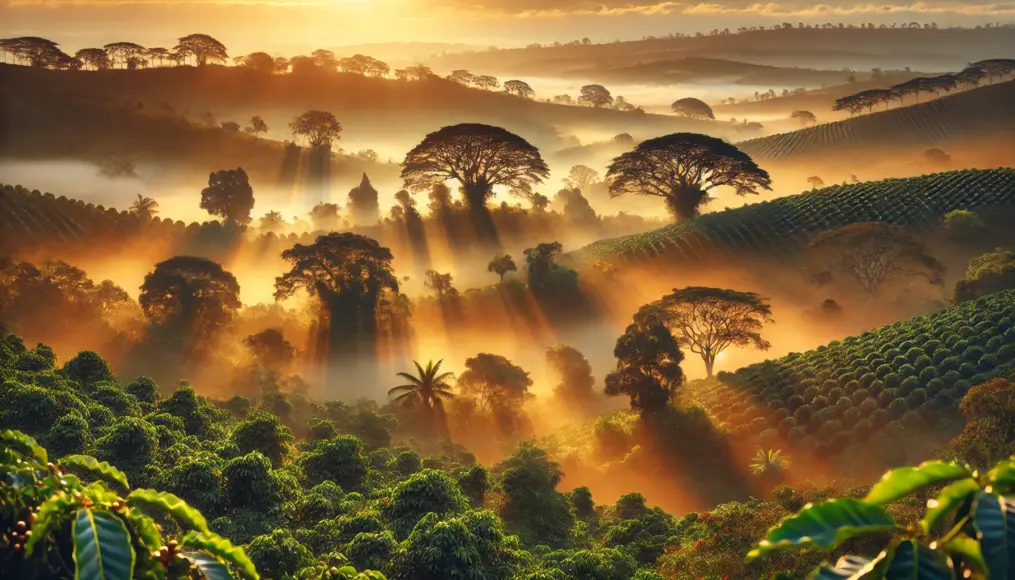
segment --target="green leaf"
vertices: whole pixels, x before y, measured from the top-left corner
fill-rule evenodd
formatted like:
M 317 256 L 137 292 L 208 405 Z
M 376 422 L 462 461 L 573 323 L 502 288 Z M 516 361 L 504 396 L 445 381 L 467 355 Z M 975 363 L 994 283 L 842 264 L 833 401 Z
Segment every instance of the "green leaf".
M 131 547 L 130 536 L 122 520 L 105 512 L 94 512 L 86 507 L 78 511 L 72 527 L 73 543 L 73 560 L 75 564 L 75 580 L 130 580 L 133 575 L 135 560 L 135 555 Z
M 37 444 L 35 439 L 21 432 L 7 429 L 0 432 L 0 443 L 1 443 L 23 454 L 32 456 L 44 465 L 48 463 L 48 456 L 46 450 Z
M 129 505 L 144 509 L 152 510 L 171 515 L 180 523 L 192 529 L 202 532 L 209 532 L 208 524 L 203 515 L 180 498 L 170 493 L 144 489 L 132 491 L 126 500 Z
M 950 555 L 954 561 L 963 561 L 970 569 L 986 578 L 988 572 L 987 567 L 982 555 L 979 543 L 974 539 L 964 536 L 959 536 L 948 541 L 943 547 L 944 551 Z
M 955 574 L 950 558 L 920 543 L 916 540 L 906 540 L 896 547 L 894 554 L 885 572 L 884 580 L 954 580 Z
M 839 580 L 844 579 L 853 580 L 882 579 L 884 571 L 891 559 L 894 549 L 890 548 L 882 552 L 873 560 L 853 555 L 845 555 L 836 563 L 835 567 L 823 566 L 811 580 Z
M 117 483 L 129 490 L 129 485 L 125 474 L 107 462 L 101 462 L 93 457 L 85 455 L 70 455 L 59 460 L 58 464 L 71 470 L 79 469 L 85 471 L 102 480 Z
M 942 519 L 954 511 L 980 489 L 979 483 L 972 479 L 963 479 L 952 483 L 943 488 L 937 498 L 928 501 L 926 514 L 921 523 L 925 534 L 929 534 Z
M 874 485 L 863 502 L 874 505 L 882 505 L 896 500 L 930 486 L 951 481 L 958 479 L 972 477 L 970 472 L 966 467 L 953 462 L 929 461 L 923 463 L 916 467 L 904 467 L 887 472 L 878 483 Z
M 36 520 L 32 527 L 32 534 L 25 546 L 25 554 L 26 558 L 31 556 L 36 546 L 41 542 L 45 542 L 52 531 L 59 528 L 72 509 L 78 506 L 78 502 L 65 492 L 61 491 L 50 497 L 39 506 L 39 510 L 36 514 Z
M 995 491 L 1007 492 L 1015 487 L 1015 460 L 1007 460 L 999 463 L 987 473 L 987 479 L 990 485 L 996 488 Z
M 162 538 L 160 532 L 153 519 L 143 514 L 137 507 L 128 509 L 125 516 L 132 529 L 143 545 L 151 551 L 157 551 L 163 544 Z
M 201 573 L 206 580 L 232 580 L 232 577 L 227 566 L 216 558 L 206 553 L 201 552 L 185 551 L 180 554 L 191 562 Z
M 841 498 L 814 505 L 805 506 L 798 514 L 788 517 L 772 528 L 758 546 L 747 555 L 749 561 L 778 549 L 798 547 L 817 547 L 829 549 L 835 548 L 844 541 L 860 535 L 897 529 L 896 521 L 880 507 L 868 504 L 854 498 Z
M 232 545 L 228 540 L 210 532 L 205 533 L 192 531 L 187 534 L 180 543 L 182 547 L 201 549 L 233 565 L 238 569 L 248 578 L 255 580 L 259 578 L 254 564 L 245 553 L 243 549 Z
M 983 558 L 990 573 L 990 578 L 1015 578 L 1015 502 L 990 493 L 979 493 L 973 509 L 973 521 Z

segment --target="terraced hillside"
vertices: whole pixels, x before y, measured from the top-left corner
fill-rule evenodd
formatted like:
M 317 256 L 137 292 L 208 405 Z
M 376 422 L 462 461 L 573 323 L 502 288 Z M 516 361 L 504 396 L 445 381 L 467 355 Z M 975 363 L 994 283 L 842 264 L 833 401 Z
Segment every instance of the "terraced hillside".
M 736 145 L 761 164 L 766 161 L 800 159 L 828 154 L 841 153 L 845 150 L 877 146 L 879 150 L 885 147 L 902 146 L 937 146 L 952 140 L 1013 130 L 1015 126 L 1015 80 L 935 99 L 931 101 L 864 115 L 841 121 L 818 125 L 795 131 L 741 142 Z
M 759 445 L 810 448 L 822 446 L 832 454 L 868 440 L 897 420 L 905 429 L 933 425 L 956 410 L 959 402 L 970 388 L 996 377 L 1011 375 L 1015 361 L 1015 291 L 1006 291 L 920 317 L 905 320 L 806 352 L 751 365 L 732 373 L 719 373 L 718 381 L 703 381 L 689 386 L 691 401 L 706 408 L 709 413 L 744 437 L 757 438 Z
M 669 261 L 691 263 L 724 254 L 751 252 L 758 254 L 774 254 L 801 245 L 819 232 L 854 223 L 875 221 L 906 225 L 917 229 L 937 224 L 944 215 L 956 209 L 976 210 L 991 207 L 1009 206 L 1015 208 L 1015 169 L 1006 168 L 991 170 L 962 170 L 901 179 L 892 179 L 848 185 L 839 185 L 709 214 L 669 225 L 647 233 L 598 241 L 575 252 L 575 258 L 599 258 L 613 261 L 642 260 L 664 257 Z

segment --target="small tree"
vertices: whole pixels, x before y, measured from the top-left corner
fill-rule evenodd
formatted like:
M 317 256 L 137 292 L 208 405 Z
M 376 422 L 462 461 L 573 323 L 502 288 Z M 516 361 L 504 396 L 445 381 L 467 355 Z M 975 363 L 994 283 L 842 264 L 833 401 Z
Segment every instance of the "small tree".
M 614 354 L 618 360 L 616 370 L 607 375 L 605 382 L 605 394 L 609 396 L 625 395 L 630 397 L 630 407 L 646 416 L 665 409 L 676 390 L 683 383 L 684 377 L 680 364 L 683 358 L 678 341 L 659 317 L 656 309 L 644 306 L 635 316 L 634 321 L 617 341 Z
M 535 97 L 535 92 L 528 83 L 520 80 L 511 80 L 504 82 L 503 86 L 505 91 L 511 94 L 528 99 Z
M 580 412 L 587 410 L 591 403 L 595 401 L 597 395 L 594 389 L 595 380 L 592 374 L 592 368 L 588 361 L 582 353 L 573 347 L 561 343 L 547 349 L 545 356 L 547 364 L 554 373 L 560 377 L 560 382 L 554 388 L 554 396 L 558 401 L 567 405 Z
M 983 221 L 977 213 L 966 210 L 954 210 L 945 215 L 942 221 L 942 229 L 947 237 L 953 241 L 961 243 L 970 243 L 975 242 L 981 238 L 986 232 L 986 227 Z
M 147 221 L 152 219 L 153 216 L 159 212 L 158 208 L 159 206 L 158 202 L 152 198 L 143 196 L 141 194 L 137 194 L 137 198 L 131 206 L 129 211 Z
M 956 302 L 963 302 L 975 299 L 981 296 L 1015 287 L 1015 252 L 1002 248 L 997 248 L 991 252 L 970 259 L 964 278 L 956 284 L 954 294 Z
M 260 116 L 253 116 L 250 121 L 251 125 L 244 129 L 246 133 L 253 134 L 256 140 L 258 133 L 265 133 L 268 131 L 268 127 L 264 121 Z
M 212 37 L 205 34 L 192 34 L 181 38 L 180 37 L 177 45 L 173 50 L 180 54 L 188 54 L 194 56 L 199 66 L 203 66 L 210 62 L 223 62 L 227 60 L 228 56 L 226 48 L 222 43 Z
M 942 150 L 937 148 L 933 148 L 925 151 L 924 158 L 928 163 L 938 167 L 943 167 L 949 165 L 952 160 L 951 156 Z
M 905 277 L 923 277 L 933 284 L 941 284 L 944 266 L 928 253 L 923 244 L 916 240 L 908 229 L 902 226 L 872 222 L 853 224 L 823 232 L 814 238 L 807 251 L 808 267 L 817 282 L 822 283 L 831 281 L 835 273 L 847 275 L 856 281 L 866 293 L 873 296 L 885 283 Z
M 601 108 L 611 106 L 614 100 L 609 90 L 601 85 L 594 84 L 581 87 L 580 95 L 577 103 L 597 108 Z
M 502 285 L 504 275 L 511 271 L 517 271 L 517 266 L 510 255 L 504 254 L 496 254 L 488 265 L 488 272 L 496 273 L 499 277 L 499 281 Z
M 804 110 L 798 110 L 792 112 L 791 119 L 799 121 L 803 126 L 816 123 L 817 119 L 815 115 L 810 111 Z
M 431 289 L 439 300 L 456 297 L 459 295 L 458 291 L 453 285 L 453 276 L 449 273 L 441 273 L 432 269 L 425 272 L 426 280 L 423 282 L 425 287 Z
M 761 337 L 760 331 L 765 322 L 772 322 L 771 308 L 766 299 L 754 293 L 707 287 L 689 287 L 673 291 L 652 305 L 659 311 L 659 319 L 672 329 L 680 344 L 702 357 L 708 377 L 712 377 L 716 357 L 730 346 L 751 346 L 766 351 L 771 345 Z
M 715 120 L 715 117 L 711 108 L 707 104 L 700 100 L 695 98 L 683 98 L 672 103 L 671 108 L 673 112 L 680 116 L 691 118 Z
M 825 186 L 824 181 L 818 176 L 812 176 L 807 178 L 807 182 L 813 189 L 817 189 Z
M 583 192 L 587 192 L 590 187 L 595 184 L 601 182 L 601 177 L 597 171 L 585 165 L 580 164 L 572 166 L 567 177 L 564 180 L 565 184 L 572 188 L 576 188 Z
M 482 75 L 477 77 L 473 80 L 473 84 L 478 88 L 485 90 L 492 90 L 499 87 L 500 85 L 499 81 L 495 77 L 488 75 Z
M 294 135 L 306 138 L 310 147 L 331 146 L 332 142 L 339 139 L 342 128 L 339 122 L 332 113 L 318 110 L 309 110 L 290 122 L 290 128 Z
M 250 214 L 255 202 L 247 173 L 241 168 L 234 170 L 223 170 L 211 173 L 209 177 L 208 187 L 201 191 L 200 209 L 204 209 L 214 216 L 218 216 L 237 223 L 246 224 L 252 220 Z

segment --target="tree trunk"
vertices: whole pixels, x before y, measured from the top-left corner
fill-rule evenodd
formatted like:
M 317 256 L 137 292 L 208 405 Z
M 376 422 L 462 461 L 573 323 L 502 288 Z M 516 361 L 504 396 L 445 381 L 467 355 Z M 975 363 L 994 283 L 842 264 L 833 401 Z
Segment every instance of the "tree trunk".
M 464 185 L 464 193 L 469 209 L 469 214 L 478 242 L 485 248 L 499 249 L 500 245 L 495 225 L 486 202 L 491 188 L 487 185 L 479 182 L 479 184 Z
M 705 356 L 704 359 L 705 366 L 706 368 L 707 378 L 713 378 L 714 360 L 714 356 Z
M 673 189 L 670 195 L 665 198 L 666 207 L 677 221 L 690 219 L 700 214 L 700 208 L 709 200 L 708 193 L 696 187 L 678 187 Z

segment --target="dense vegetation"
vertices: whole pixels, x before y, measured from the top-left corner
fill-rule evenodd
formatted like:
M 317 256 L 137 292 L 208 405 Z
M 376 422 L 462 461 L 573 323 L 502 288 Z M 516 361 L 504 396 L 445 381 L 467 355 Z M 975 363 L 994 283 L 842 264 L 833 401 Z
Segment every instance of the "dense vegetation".
M 901 321 L 806 352 L 751 365 L 732 373 L 719 373 L 717 381 L 703 381 L 691 388 L 687 398 L 704 407 L 738 437 L 757 442 L 764 447 L 781 447 L 829 457 L 903 429 L 914 431 L 930 428 L 946 432 L 958 424 L 958 404 L 972 387 L 1011 374 L 1015 360 L 1015 291 L 1004 291 L 919 317 Z
M 826 154 L 839 153 L 852 149 L 901 146 L 935 146 L 945 141 L 992 134 L 1011 126 L 1015 113 L 1008 104 L 1015 96 L 1015 81 L 1008 81 L 921 103 L 831 123 L 817 125 L 786 133 L 769 136 L 738 143 L 738 147 L 758 161 L 799 159 Z
M 648 233 L 600 241 L 581 249 L 577 255 L 632 260 L 661 257 L 683 263 L 700 261 L 711 256 L 746 252 L 772 254 L 805 243 L 816 233 L 859 222 L 888 222 L 918 229 L 938 224 L 947 213 L 959 209 L 970 210 L 1011 205 L 1015 198 L 1015 169 L 953 171 L 911 178 L 893 179 L 849 185 L 834 186 L 705 215 L 666 226 Z

